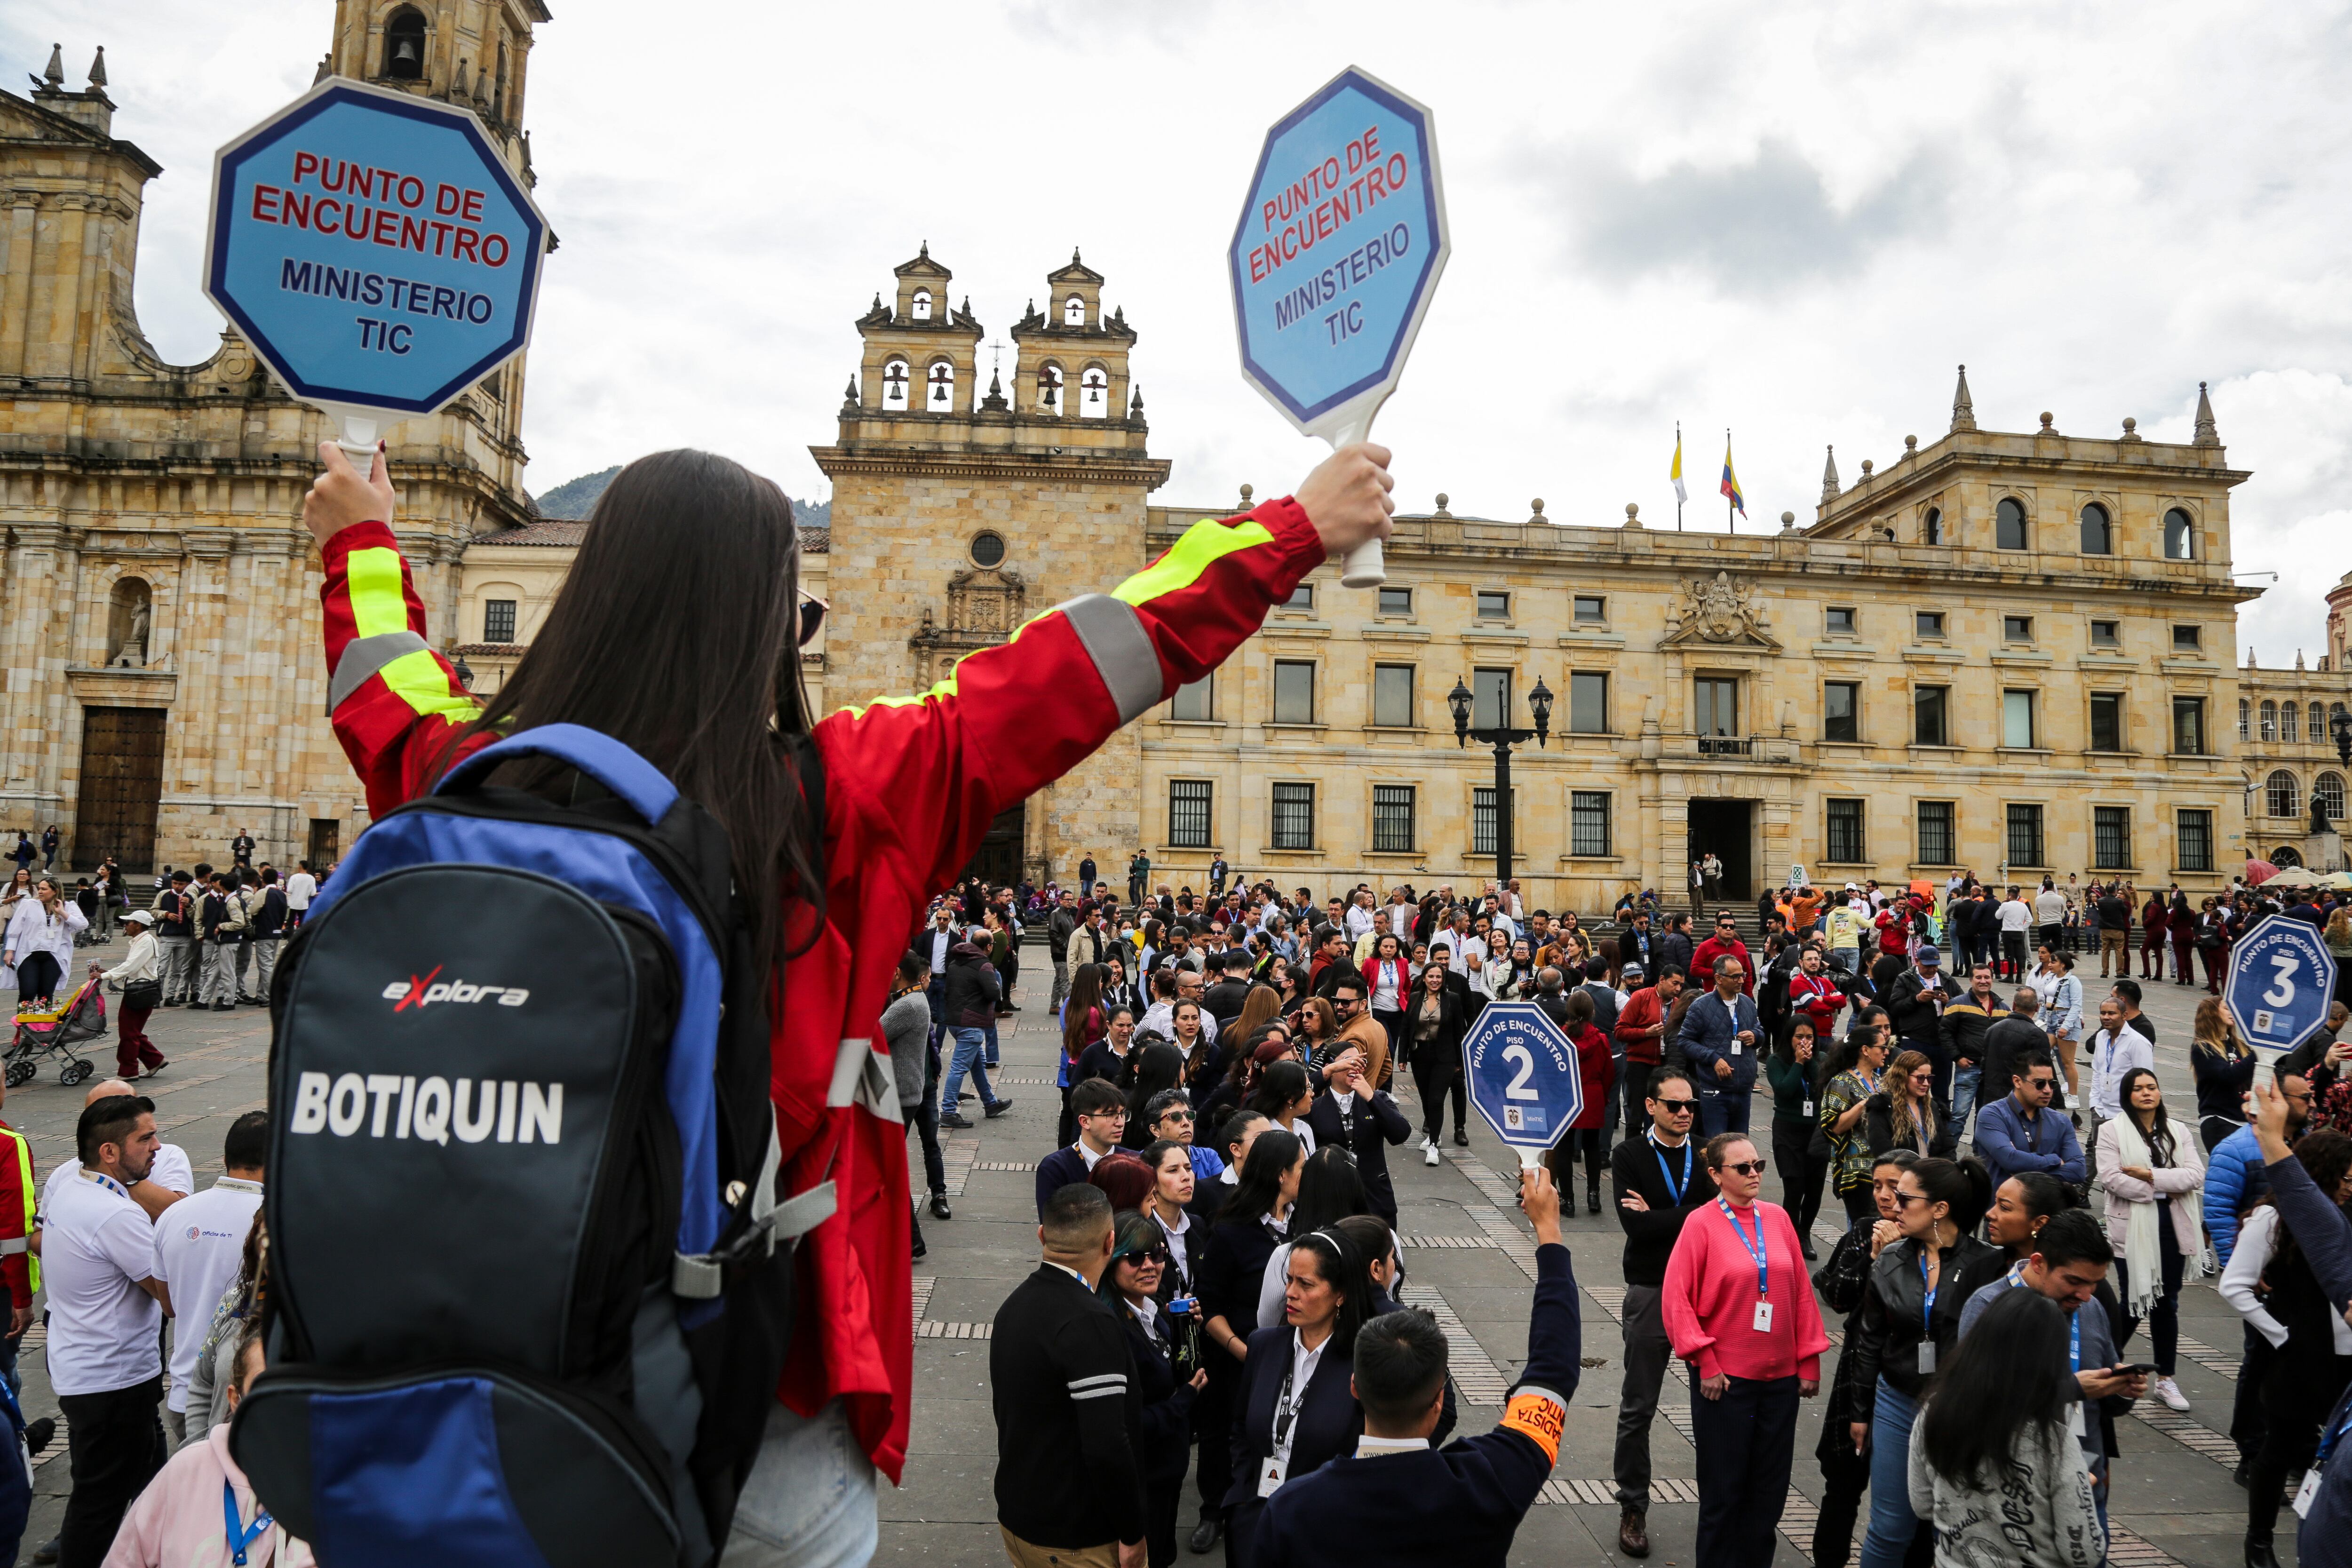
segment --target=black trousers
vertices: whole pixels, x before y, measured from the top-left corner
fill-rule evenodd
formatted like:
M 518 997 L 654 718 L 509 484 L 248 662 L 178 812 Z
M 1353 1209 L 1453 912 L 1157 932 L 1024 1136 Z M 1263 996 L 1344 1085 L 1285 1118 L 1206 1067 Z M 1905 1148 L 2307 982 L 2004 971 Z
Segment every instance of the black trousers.
M 1866 1453 L 1857 1454 L 1845 1431 L 1850 1423 L 1842 1411 L 1834 1406 L 1829 1414 L 1838 1429 L 1833 1435 L 1826 1434 L 1817 1452 L 1824 1482 L 1811 1545 L 1814 1568 L 1846 1568 L 1853 1555 L 1855 1529 L 1870 1477 L 1870 1462 Z
M 2268 1426 L 2260 1394 L 2273 1357 L 2277 1353 L 2266 1337 L 2250 1324 L 2242 1327 L 2243 1352 L 2229 1433 L 2243 1462 L 2250 1466 L 2259 1458 Z
M 1830 1161 L 1811 1154 L 1814 1125 L 1802 1118 L 1775 1114 L 1772 1125 L 1772 1159 L 1780 1173 L 1784 1185 L 1784 1205 L 1805 1249 L 1812 1247 L 1811 1228 L 1819 1213 Z
M 2264 1438 L 2248 1480 L 2248 1542 L 2267 1542 L 2273 1539 L 2287 1475 L 2307 1468 L 2315 1457 L 2324 1425 L 2352 1373 L 2352 1357 L 2275 1354 L 2262 1384 L 2261 1397 L 2266 1422 Z
M 1774 1542 L 1790 1485 L 1799 1402 L 1797 1377 L 1754 1381 L 1732 1376 L 1721 1398 L 1710 1400 L 1700 1394 L 1696 1368 L 1689 1376 L 1700 1502 L 1695 1556 L 1696 1568 L 1769 1568 L 1775 1554 Z
M 1457 1054 L 1429 1051 L 1414 1059 L 1412 1068 L 1417 1091 L 1423 1108 L 1423 1131 L 1433 1141 L 1440 1140 L 1444 1129 L 1445 1097 L 1450 1094 L 1456 1131 L 1466 1131 L 1466 1093 Z
M 1145 1541 L 1147 1545 L 1149 1568 L 1169 1568 L 1178 1560 L 1177 1515 L 1186 1470 L 1180 1468 L 1163 1476 L 1145 1479 Z
M 1207 1346 L 1205 1336 L 1203 1361 L 1209 1373 L 1209 1380 L 1197 1397 L 1192 1408 L 1192 1428 L 1198 1443 L 1197 1478 L 1202 1518 L 1222 1517 L 1223 1499 L 1233 1479 L 1231 1439 L 1233 1400 L 1242 1380 L 1244 1363 L 1221 1349 Z
M 45 952 L 26 952 L 16 966 L 20 1005 L 37 999 L 54 997 L 61 979 L 61 967 L 54 955 Z
M 95 1394 L 60 1396 L 61 1413 L 67 1421 L 72 1489 L 63 1519 L 59 1561 L 61 1568 L 99 1568 L 110 1548 L 125 1511 L 168 1458 L 159 1411 L 163 1388 L 160 1375 L 131 1387 Z

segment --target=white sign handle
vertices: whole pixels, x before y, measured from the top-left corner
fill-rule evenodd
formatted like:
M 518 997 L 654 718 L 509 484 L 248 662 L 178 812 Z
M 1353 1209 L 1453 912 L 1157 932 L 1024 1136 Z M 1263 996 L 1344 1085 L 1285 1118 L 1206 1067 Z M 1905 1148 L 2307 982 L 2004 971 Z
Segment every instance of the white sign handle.
M 1522 1145 L 1516 1146 L 1519 1157 L 1522 1169 L 1528 1171 L 1541 1169 L 1543 1154 L 1547 1152 Z
M 362 474 L 372 471 L 371 464 L 378 447 L 378 421 L 375 417 L 349 413 L 340 415 L 341 430 L 335 443 L 361 468 Z
M 1349 551 L 1343 559 L 1340 581 L 1343 586 L 1359 589 L 1378 587 L 1385 582 L 1384 551 L 1381 539 L 1374 537 Z M 1372 415 L 1368 412 L 1358 419 L 1352 419 L 1330 437 L 1335 451 L 1367 439 Z

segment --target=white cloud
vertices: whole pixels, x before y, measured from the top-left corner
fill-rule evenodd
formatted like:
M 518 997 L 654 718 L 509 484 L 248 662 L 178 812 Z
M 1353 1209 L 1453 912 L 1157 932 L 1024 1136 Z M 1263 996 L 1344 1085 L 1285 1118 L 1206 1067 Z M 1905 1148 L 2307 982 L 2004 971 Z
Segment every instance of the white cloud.
M 925 238 L 996 340 L 1076 243 L 1141 335 L 1134 365 L 1177 500 L 1285 489 L 1315 456 L 1236 374 L 1220 256 L 1266 122 L 1346 62 L 1340 48 L 1430 103 L 1438 116 L 1456 249 L 1403 387 L 1381 420 L 1408 504 L 1518 518 L 1534 495 L 1563 521 L 1672 516 L 1665 470 L 1675 418 L 1685 424 L 1696 519 L 1709 519 L 1717 433 L 1731 426 L 1755 523 L 1811 508 L 1826 443 L 1846 474 L 1942 432 L 1955 362 L 1968 362 L 1982 423 L 2103 434 L 2130 413 L 2149 436 L 2185 436 L 2199 379 L 2208 380 L 2231 461 L 2256 475 L 2234 499 L 2238 564 L 2284 574 L 2242 625 L 2266 661 L 2319 648 L 2317 590 L 2349 568 L 2352 304 L 2340 230 L 2352 199 L 2352 136 L 2337 88 L 2352 55 L 2341 14 L 2273 7 L 2261 26 L 2189 0 L 2149 4 L 1465 5 L 1441 8 L 1366 0 L 1332 46 L 1326 8 L 1204 3 L 1145 8 L 915 0 L 885 10 L 703 0 L 656 12 L 610 0 L 561 0 L 532 52 L 529 112 L 543 205 L 562 238 L 540 315 L 524 427 L 537 489 L 662 445 L 704 444 L 760 465 L 798 495 L 825 493 L 805 448 L 826 442 L 857 345 L 850 322 Z M 153 0 L 14 0 L 0 11 L 0 63 L 37 71 L 58 38 L 77 83 L 93 45 L 107 44 L 118 127 L 167 166 L 150 190 L 137 302 L 158 349 L 183 361 L 208 353 L 220 324 L 194 287 L 211 149 L 307 84 L 331 26 L 328 0 L 250 0 L 232 8 Z

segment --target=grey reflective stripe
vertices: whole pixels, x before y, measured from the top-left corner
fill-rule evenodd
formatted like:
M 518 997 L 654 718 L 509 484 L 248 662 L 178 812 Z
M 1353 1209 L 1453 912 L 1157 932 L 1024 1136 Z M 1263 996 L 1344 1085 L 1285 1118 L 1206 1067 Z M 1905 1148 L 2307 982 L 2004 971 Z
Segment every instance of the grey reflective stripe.
M 829 1179 L 779 1205 L 774 1196 L 782 1159 L 780 1143 L 771 1117 L 770 1134 L 759 1175 L 751 1189 L 750 1213 L 751 1227 L 730 1247 L 730 1255 L 674 1255 L 672 1291 L 688 1300 L 710 1300 L 720 1294 L 725 1285 L 724 1269 L 730 1256 L 739 1260 L 750 1258 L 754 1248 L 772 1254 L 780 1241 L 798 1237 L 833 1216 L 838 1206 L 837 1187 Z
M 0 1256 L 27 1253 L 29 1249 L 29 1238 L 22 1237 L 0 1240 Z
M 1056 606 L 1073 628 L 1094 662 L 1118 708 L 1122 725 L 1138 718 L 1163 700 L 1163 677 L 1158 653 L 1134 608 L 1111 595 L 1095 593 L 1074 599 Z
M 393 660 L 410 653 L 429 648 L 424 637 L 413 631 L 404 630 L 357 639 L 348 644 L 332 675 L 328 700 L 328 716 L 354 690 Z
M 898 1101 L 895 1080 L 886 1058 L 873 1051 L 870 1037 L 841 1040 L 826 1100 L 828 1107 L 861 1105 L 878 1117 L 893 1122 L 903 1122 L 903 1112 Z

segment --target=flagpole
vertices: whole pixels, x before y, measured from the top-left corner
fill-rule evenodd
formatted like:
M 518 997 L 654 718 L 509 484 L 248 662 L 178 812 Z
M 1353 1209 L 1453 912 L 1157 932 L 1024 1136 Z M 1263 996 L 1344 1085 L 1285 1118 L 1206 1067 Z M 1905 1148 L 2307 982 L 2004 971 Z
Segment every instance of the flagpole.
M 1736 533 L 1736 522 L 1734 513 L 1736 502 L 1733 496 L 1727 494 L 1727 533 Z M 1726 466 L 1728 471 L 1730 465 L 1730 447 L 1731 432 L 1727 426 L 1727 445 Z
M 1684 531 L 1684 508 L 1685 500 L 1683 483 L 1677 482 L 1677 531 Z M 1679 482 L 1682 459 L 1682 432 L 1677 419 L 1676 429 L 1675 465 Z

